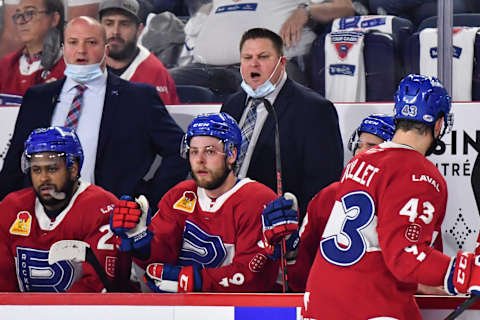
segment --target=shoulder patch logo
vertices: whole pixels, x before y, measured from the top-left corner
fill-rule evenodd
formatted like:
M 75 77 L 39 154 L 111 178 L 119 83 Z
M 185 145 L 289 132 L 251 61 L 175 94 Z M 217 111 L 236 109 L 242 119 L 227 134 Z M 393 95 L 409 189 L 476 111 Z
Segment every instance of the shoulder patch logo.
M 177 200 L 173 206 L 174 209 L 176 209 L 190 213 L 193 213 L 197 200 L 197 198 L 196 194 L 192 191 L 185 191 L 182 196 L 178 201 Z
M 18 212 L 16 220 L 15 220 L 10 229 L 10 233 L 12 234 L 25 236 L 29 236 L 31 228 L 32 217 L 30 213 L 26 211 L 21 211 L 19 212 Z

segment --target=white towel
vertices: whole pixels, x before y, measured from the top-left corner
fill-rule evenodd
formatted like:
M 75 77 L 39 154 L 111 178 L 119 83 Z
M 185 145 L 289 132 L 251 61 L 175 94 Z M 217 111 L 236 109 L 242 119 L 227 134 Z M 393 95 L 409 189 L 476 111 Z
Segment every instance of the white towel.
M 354 30 L 368 32 L 369 30 L 373 30 L 380 31 L 385 33 L 392 34 L 392 21 L 395 16 L 381 15 L 367 16 L 355 16 L 343 18 L 338 18 L 334 20 L 332 24 L 332 28 L 331 32 L 334 32 L 346 30 Z
M 325 40 L 325 95 L 327 99 L 336 102 L 365 102 L 365 82 L 365 73 L 363 52 L 364 38 L 364 33 L 355 31 L 343 31 L 327 34 Z
M 452 85 L 452 97 L 454 101 L 471 101 L 472 97 L 472 79 L 475 37 L 479 28 L 469 27 L 455 27 L 453 33 L 453 40 Z M 437 68 L 438 59 L 437 48 L 437 28 L 426 28 L 421 31 L 419 36 L 420 46 L 420 73 L 422 74 L 436 77 L 438 73 Z

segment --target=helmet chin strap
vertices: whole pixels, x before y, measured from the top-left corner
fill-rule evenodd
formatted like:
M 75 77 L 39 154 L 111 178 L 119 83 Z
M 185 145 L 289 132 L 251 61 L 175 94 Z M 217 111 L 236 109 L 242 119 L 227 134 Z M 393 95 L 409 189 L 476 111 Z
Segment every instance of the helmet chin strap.
M 434 152 L 436 148 L 439 144 L 442 138 L 446 132 L 446 128 L 447 127 L 443 126 L 441 133 L 435 138 L 433 140 L 426 152 L 425 155 L 425 156 L 429 156 Z M 434 136 L 434 128 L 433 126 L 429 128 L 431 128 L 432 136 Z

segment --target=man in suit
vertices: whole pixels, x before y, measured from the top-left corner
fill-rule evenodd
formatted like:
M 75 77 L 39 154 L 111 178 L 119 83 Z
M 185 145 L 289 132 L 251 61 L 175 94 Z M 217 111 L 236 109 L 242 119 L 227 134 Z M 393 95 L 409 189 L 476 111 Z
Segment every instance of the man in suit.
M 282 170 L 283 191 L 293 192 L 298 198 L 300 214 L 304 217 L 307 205 L 311 198 L 325 186 L 339 179 L 343 166 L 343 146 L 338 123 L 338 116 L 333 104 L 315 92 L 287 78 L 285 69 L 286 59 L 283 54 L 283 42 L 281 37 L 268 29 L 254 28 L 245 32 L 240 41 L 241 74 L 243 79 L 242 86 L 244 90 L 233 95 L 224 104 L 220 110 L 230 114 L 236 119 L 247 137 L 248 145 L 245 158 L 240 166 L 239 177 L 246 176 L 263 183 L 276 191 L 274 118 L 265 107 L 264 98 L 271 103 L 278 117 Z M 254 125 L 248 125 L 253 113 L 255 119 Z
M 24 181 L 20 168 L 20 160 L 24 142 L 32 129 L 54 125 L 63 125 L 74 128 L 79 137 L 85 153 L 85 161 L 81 173 L 83 180 L 94 183 L 119 196 L 125 194 L 134 195 L 146 193 L 149 201 L 156 204 L 163 194 L 188 175 L 185 161 L 178 156 L 178 149 L 183 135 L 182 131 L 168 113 L 154 88 L 150 85 L 131 83 L 105 71 L 105 57 L 109 51 L 103 26 L 93 18 L 83 16 L 71 20 L 65 29 L 64 50 L 64 58 L 67 66 L 65 72 L 66 77 L 54 82 L 31 87 L 25 94 L 17 119 L 10 147 L 0 177 L 0 200 L 9 192 L 22 188 L 29 181 Z M 158 154 L 163 158 L 160 167 L 153 161 Z

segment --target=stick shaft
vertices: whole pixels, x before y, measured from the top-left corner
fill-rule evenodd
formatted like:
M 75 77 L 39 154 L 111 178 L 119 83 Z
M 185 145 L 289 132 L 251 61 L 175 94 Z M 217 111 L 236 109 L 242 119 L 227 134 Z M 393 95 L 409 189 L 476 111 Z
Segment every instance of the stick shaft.
M 462 313 L 477 301 L 480 297 L 480 295 L 472 295 L 471 297 L 466 300 L 444 319 L 447 320 L 451 320 L 455 319 Z
M 276 173 L 276 180 L 277 194 L 279 197 L 283 196 L 282 173 L 281 163 L 280 140 L 279 133 L 278 120 L 277 115 L 272 105 L 267 99 L 263 99 L 265 106 L 269 113 L 273 116 L 275 127 L 275 151 Z M 282 277 L 283 291 L 284 293 L 289 291 L 288 284 L 288 273 L 286 259 L 286 241 L 284 236 L 281 242 L 281 259 Z

